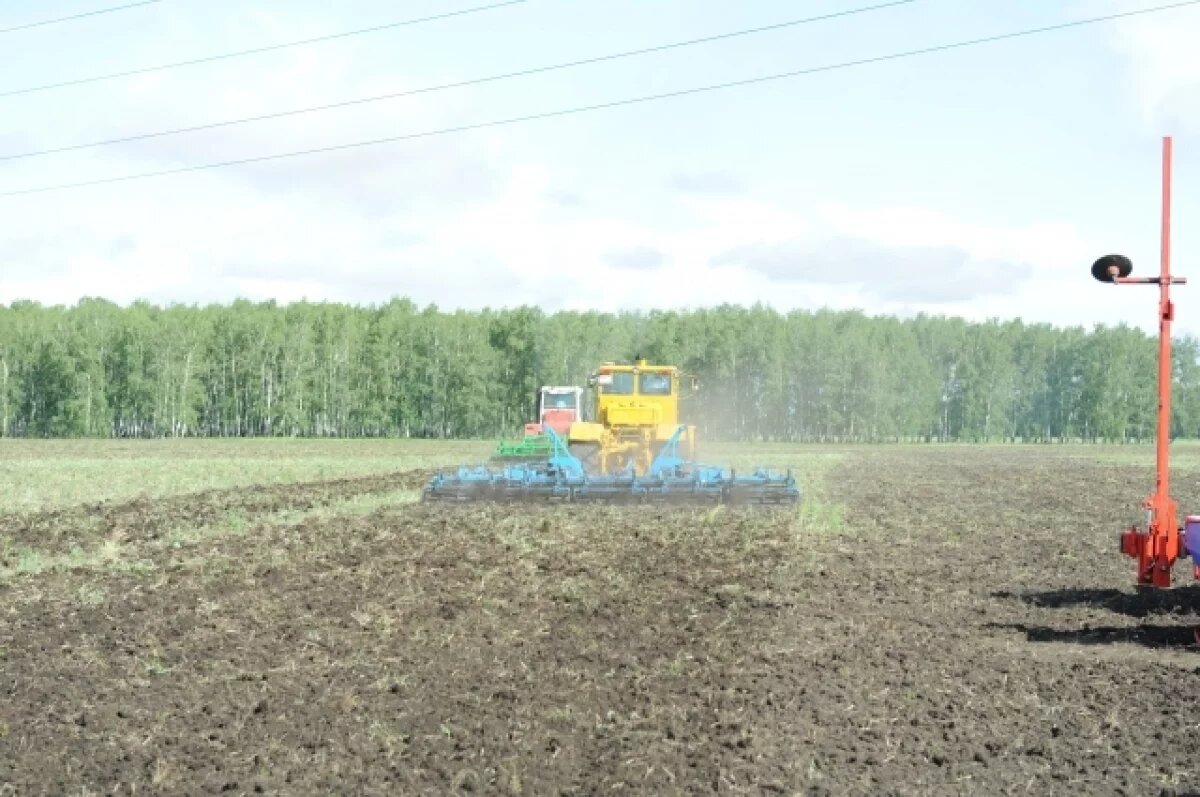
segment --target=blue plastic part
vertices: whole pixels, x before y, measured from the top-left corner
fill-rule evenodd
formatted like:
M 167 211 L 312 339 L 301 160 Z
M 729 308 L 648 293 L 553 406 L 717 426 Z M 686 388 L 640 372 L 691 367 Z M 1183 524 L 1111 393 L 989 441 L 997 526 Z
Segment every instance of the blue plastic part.
M 545 430 L 551 440 L 551 455 L 548 461 L 551 467 L 558 468 L 569 477 L 577 477 L 582 478 L 584 474 L 584 469 L 581 461 L 570 453 L 567 443 L 550 427 L 546 425 Z
M 422 500 L 457 501 L 598 501 L 612 503 L 696 503 L 781 504 L 798 502 L 801 496 L 791 472 L 782 475 L 759 467 L 746 476 L 721 467 L 684 460 L 679 455 L 679 441 L 686 427 L 680 426 L 663 447 L 643 476 L 636 476 L 631 465 L 621 472 L 606 474 L 587 474 L 581 461 L 571 454 L 565 441 L 548 428 L 552 446 L 551 456 L 545 462 L 525 463 L 492 470 L 485 466 L 459 467 L 456 471 L 436 473 L 425 487 Z
M 1186 552 L 1197 566 L 1200 566 L 1200 520 L 1192 516 L 1187 516 L 1185 523 L 1185 528 L 1183 542 L 1183 546 Z
M 681 424 L 664 445 L 649 467 L 647 473 L 649 477 L 654 477 L 677 470 L 687 464 L 678 454 L 678 442 L 685 428 Z

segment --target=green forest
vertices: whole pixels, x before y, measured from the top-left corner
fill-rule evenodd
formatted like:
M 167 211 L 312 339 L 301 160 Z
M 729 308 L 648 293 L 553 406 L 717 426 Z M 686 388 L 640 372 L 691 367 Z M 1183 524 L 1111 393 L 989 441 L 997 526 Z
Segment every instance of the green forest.
M 236 301 L 222 306 L 119 304 L 88 298 L 68 308 L 20 301 L 0 308 L 0 435 L 18 437 L 276 436 L 486 438 L 515 434 L 532 413 L 535 390 L 540 384 L 581 384 L 602 360 L 629 360 L 638 354 L 698 376 L 700 390 L 684 404 L 684 413 L 706 439 L 793 441 L 1139 441 L 1154 436 L 1156 339 L 1127 326 L 1070 327 L 924 316 L 902 319 L 846 311 L 778 312 L 759 306 L 647 312 L 547 312 L 531 308 L 451 312 L 401 299 L 374 306 Z M 1175 341 L 1173 435 L 1195 438 L 1200 431 L 1200 343 L 1185 337 Z

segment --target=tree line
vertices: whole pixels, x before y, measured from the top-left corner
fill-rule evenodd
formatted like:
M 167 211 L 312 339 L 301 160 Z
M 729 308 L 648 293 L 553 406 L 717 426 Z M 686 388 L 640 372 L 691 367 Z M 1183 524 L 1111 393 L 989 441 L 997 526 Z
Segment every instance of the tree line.
M 1140 441 L 1155 434 L 1156 339 L 1128 326 L 1065 327 L 996 320 L 978 323 L 926 314 L 906 319 L 827 310 L 780 313 L 762 306 L 640 312 L 544 312 L 536 308 L 452 312 L 399 299 L 372 306 L 303 302 L 285 305 L 241 300 L 225 305 L 121 305 L 87 298 L 67 308 L 20 301 L 0 308 L 0 435 L 18 437 L 277 436 L 487 438 L 516 433 L 532 413 L 534 392 L 541 384 L 582 384 L 599 362 L 642 357 L 679 366 L 699 379 L 700 391 L 685 402 L 684 413 L 706 439 L 797 441 Z M 1173 434 L 1200 436 L 1200 343 L 1185 336 L 1175 341 Z

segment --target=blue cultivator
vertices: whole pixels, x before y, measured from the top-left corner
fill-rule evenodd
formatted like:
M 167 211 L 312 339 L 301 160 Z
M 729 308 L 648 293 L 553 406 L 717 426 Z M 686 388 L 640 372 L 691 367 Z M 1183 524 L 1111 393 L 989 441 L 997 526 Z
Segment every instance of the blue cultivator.
M 643 475 L 637 476 L 632 465 L 620 472 L 608 474 L 588 474 L 580 460 L 571 454 L 562 438 L 547 427 L 551 440 L 551 455 L 545 462 L 519 464 L 501 468 L 459 467 L 455 472 L 437 472 L 425 487 L 421 500 L 469 502 L 571 501 L 580 502 L 689 504 L 785 504 L 799 502 L 800 493 L 790 471 L 783 476 L 762 468 L 743 475 L 720 467 L 704 465 L 684 460 L 678 454 L 681 427 L 663 448 Z

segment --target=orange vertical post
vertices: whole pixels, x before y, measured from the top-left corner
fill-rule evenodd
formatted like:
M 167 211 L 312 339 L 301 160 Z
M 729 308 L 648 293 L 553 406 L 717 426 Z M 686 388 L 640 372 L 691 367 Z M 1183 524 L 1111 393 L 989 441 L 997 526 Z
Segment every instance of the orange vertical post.
M 1134 525 L 1120 535 L 1120 550 L 1137 561 L 1137 579 L 1139 586 L 1170 587 L 1172 578 L 1172 567 L 1181 554 L 1181 540 L 1177 504 L 1170 496 L 1169 451 L 1171 429 L 1171 388 L 1172 380 L 1171 329 L 1174 313 L 1170 286 L 1186 284 L 1186 278 L 1172 276 L 1170 269 L 1172 138 L 1163 137 L 1162 162 L 1162 206 L 1160 274 L 1156 277 L 1131 277 L 1132 261 L 1123 255 L 1111 254 L 1100 258 L 1092 266 L 1092 276 L 1101 282 L 1119 285 L 1158 285 L 1160 290 L 1158 311 L 1159 321 L 1158 405 L 1156 439 L 1156 483 L 1154 493 L 1143 501 L 1143 507 L 1148 510 L 1148 523 L 1144 532 Z M 1195 572 L 1200 579 L 1200 565 L 1196 565 Z
M 1169 495 L 1169 436 L 1171 393 L 1171 323 L 1173 319 L 1173 308 L 1170 297 L 1170 251 L 1172 139 L 1168 137 L 1163 139 L 1162 166 L 1162 205 L 1160 263 L 1160 301 L 1159 305 L 1160 331 L 1158 388 L 1157 449 L 1157 472 L 1156 497 L 1163 498 Z
M 1172 138 L 1164 136 L 1162 155 L 1162 208 L 1160 253 L 1159 352 L 1156 492 L 1147 502 L 1151 513 L 1150 534 L 1151 542 L 1149 554 L 1151 561 L 1146 562 L 1150 572 L 1142 571 L 1140 581 L 1159 587 L 1171 586 L 1171 568 L 1179 553 L 1177 506 L 1170 496 L 1169 447 L 1170 438 L 1172 361 L 1171 356 L 1171 327 L 1174 311 L 1170 295 Z
M 1097 262 L 1102 272 L 1094 272 L 1100 279 L 1118 284 L 1156 284 L 1160 287 L 1159 308 L 1159 341 L 1158 402 L 1156 444 L 1156 491 L 1142 503 L 1149 513 L 1147 529 L 1143 532 L 1135 527 L 1121 534 L 1121 551 L 1137 560 L 1137 577 L 1139 585 L 1166 587 L 1171 586 L 1172 568 L 1180 553 L 1180 539 L 1177 504 L 1170 496 L 1169 449 L 1171 425 L 1171 384 L 1172 380 L 1171 331 L 1174 309 L 1170 294 L 1170 285 L 1186 283 L 1186 279 L 1171 276 L 1170 264 L 1172 139 L 1164 136 L 1162 155 L 1162 207 L 1160 273 L 1158 277 L 1138 278 L 1128 276 L 1130 268 L 1128 259 L 1110 256 Z

